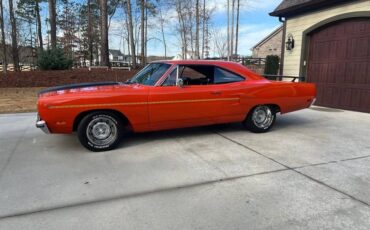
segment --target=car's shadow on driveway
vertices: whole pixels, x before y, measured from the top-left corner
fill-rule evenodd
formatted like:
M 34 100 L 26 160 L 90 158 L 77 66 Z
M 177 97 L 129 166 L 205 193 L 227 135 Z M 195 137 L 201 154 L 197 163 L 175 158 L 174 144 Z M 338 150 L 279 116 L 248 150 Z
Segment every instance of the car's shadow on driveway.
M 236 132 L 245 132 L 251 135 L 261 135 L 250 132 L 240 123 L 230 123 L 228 124 L 222 124 L 206 126 L 186 128 L 158 131 L 143 133 L 136 133 L 128 132 L 124 134 L 123 139 L 117 148 L 118 149 L 146 144 L 156 144 L 156 142 L 167 141 L 182 138 L 201 138 L 202 136 L 217 135 L 217 133 L 224 133 L 224 134 Z M 278 116 L 275 125 L 269 132 L 280 132 L 278 131 L 292 128 L 297 128 L 308 125 L 314 121 L 312 119 L 293 114 L 288 114 L 290 115 Z M 49 137 L 53 137 L 51 141 L 52 141 L 55 148 L 62 146 L 64 153 L 69 153 L 79 151 L 83 149 L 78 140 L 76 133 L 72 135 L 66 135 L 62 134 L 57 137 L 53 135 Z
M 125 134 L 121 143 L 118 148 L 130 147 L 142 144 L 147 144 L 153 142 L 157 142 L 163 140 L 183 138 L 187 138 L 189 137 L 196 138 L 200 138 L 207 135 L 217 135 L 217 133 L 223 133 L 243 131 L 244 132 L 250 133 L 250 135 L 260 135 L 248 131 L 241 123 L 230 123 L 228 124 L 222 124 L 206 126 L 186 128 L 177 129 L 160 131 L 156 131 L 144 133 L 134 133 L 130 132 Z M 308 125 L 313 122 L 311 119 L 300 116 L 292 115 L 287 116 L 278 116 L 274 127 L 269 132 L 278 132 L 279 130 L 288 129 L 294 127 L 298 128 L 303 126 Z

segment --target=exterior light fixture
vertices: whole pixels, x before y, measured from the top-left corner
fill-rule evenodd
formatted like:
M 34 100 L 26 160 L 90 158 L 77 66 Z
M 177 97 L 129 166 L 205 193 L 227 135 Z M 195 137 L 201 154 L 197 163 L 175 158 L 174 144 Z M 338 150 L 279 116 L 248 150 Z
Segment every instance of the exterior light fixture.
M 294 39 L 292 35 L 293 34 L 288 34 L 288 39 L 286 43 L 286 50 L 293 50 L 294 46 Z

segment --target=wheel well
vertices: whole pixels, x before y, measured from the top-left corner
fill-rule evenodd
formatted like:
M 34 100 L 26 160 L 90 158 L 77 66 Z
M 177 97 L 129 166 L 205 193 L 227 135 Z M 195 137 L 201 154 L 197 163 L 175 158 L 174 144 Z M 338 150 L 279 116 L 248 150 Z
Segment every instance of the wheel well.
M 281 112 L 281 111 L 280 107 L 276 104 L 259 104 L 254 106 L 253 106 L 249 111 L 247 115 L 248 116 L 253 110 L 255 108 L 260 105 L 266 105 L 272 107 L 276 114 L 277 113 Z
M 128 126 L 130 126 L 130 123 L 126 116 L 120 112 L 116 110 L 104 109 L 102 110 L 90 110 L 82 112 L 79 114 L 77 116 L 74 120 L 73 127 L 73 131 L 77 131 L 78 126 L 82 119 L 88 114 L 94 112 L 109 112 L 113 113 L 119 117 L 120 117 L 124 124 Z
M 277 113 L 281 112 L 280 107 L 278 105 L 274 104 L 266 104 L 272 107 L 274 109 L 275 113 Z

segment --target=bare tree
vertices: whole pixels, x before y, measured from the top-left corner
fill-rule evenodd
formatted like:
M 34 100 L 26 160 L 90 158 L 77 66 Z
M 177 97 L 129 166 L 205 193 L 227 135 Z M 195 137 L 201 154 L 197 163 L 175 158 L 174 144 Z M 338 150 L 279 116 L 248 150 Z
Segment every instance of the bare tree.
M 189 49 L 193 52 L 191 52 L 191 57 L 194 58 L 195 54 L 195 49 L 194 44 L 196 39 L 193 38 L 197 37 L 195 35 L 196 31 L 194 31 L 194 27 L 196 23 L 195 21 L 196 17 L 194 17 L 194 10 L 193 1 L 191 0 L 176 0 L 172 2 L 172 3 L 175 8 L 177 14 L 178 22 L 178 30 L 180 34 L 181 40 L 182 54 L 182 58 L 185 59 L 187 58 L 189 53 L 188 51 Z M 199 57 L 199 52 L 198 55 Z
M 39 1 L 41 0 L 36 0 L 35 3 L 36 18 L 37 24 L 37 29 L 39 44 L 39 48 L 41 52 L 43 49 L 43 41 L 42 30 L 41 19 L 40 12 Z
M 93 61 L 93 41 L 92 34 L 93 26 L 92 17 L 91 0 L 89 0 L 87 1 L 88 13 L 88 26 L 87 30 L 88 40 L 89 60 L 90 65 L 92 65 Z
M 226 38 L 229 36 L 225 35 L 225 33 L 220 31 L 215 28 L 211 31 L 212 33 L 213 42 L 215 47 L 214 53 L 215 52 L 220 57 L 225 57 L 228 55 L 228 51 L 229 45 L 228 46 L 229 40 Z
M 145 0 L 140 0 L 140 4 L 141 20 L 141 56 L 140 61 L 141 59 L 141 65 L 145 65 L 145 12 L 146 8 L 145 4 Z
M 199 4 L 199 0 L 196 0 L 196 30 L 195 47 L 195 53 L 196 59 L 199 59 L 200 58 L 199 53 L 199 38 L 200 22 L 200 15 L 199 10 L 200 6 Z
M 178 5 L 177 9 L 179 22 L 180 26 L 180 31 L 182 39 L 182 53 L 183 59 L 187 59 L 188 47 L 188 42 L 186 30 L 185 17 L 183 12 L 182 11 L 182 6 L 181 1 Z
M 238 45 L 239 29 L 239 22 L 240 6 L 240 0 L 237 0 L 237 14 L 236 23 L 236 27 L 235 38 L 236 36 L 235 43 L 235 55 L 238 55 Z
M 101 41 L 100 54 L 101 60 L 100 64 L 103 66 L 109 66 L 109 53 L 108 34 L 108 9 L 107 0 L 99 0 L 100 9 L 101 37 Z
M 232 2 L 231 19 L 231 34 L 230 41 L 231 39 L 230 44 L 231 42 L 230 48 L 230 52 L 231 58 L 233 58 L 233 54 L 234 48 L 233 49 L 234 41 L 234 18 L 235 4 L 235 0 L 231 0 Z
M 207 1 L 203 0 L 203 13 L 202 17 L 203 15 L 202 26 L 202 59 L 204 59 L 205 45 L 205 39 L 206 35 L 205 37 L 206 21 L 206 2 Z
M 57 44 L 56 29 L 57 31 L 56 24 L 56 16 L 57 18 L 56 11 L 56 0 L 48 0 L 49 15 L 50 31 L 50 35 L 51 45 L 52 49 L 55 49 Z
M 160 27 L 162 38 L 163 45 L 164 49 L 164 57 L 167 58 L 167 47 L 166 42 L 164 29 L 165 19 L 163 16 L 162 10 L 160 6 L 158 9 L 159 17 Z
M 132 63 L 133 68 L 136 68 L 136 54 L 134 36 L 133 24 L 132 15 L 131 0 L 127 0 L 126 3 L 126 12 L 128 20 L 128 28 L 130 44 L 131 55 Z
M 14 69 L 15 71 L 19 71 L 20 70 L 19 65 L 18 43 L 17 40 L 17 24 L 14 12 L 13 5 L 13 0 L 9 0 L 9 11 L 10 19 L 12 30 L 11 34 L 12 42 L 12 53 Z
M 227 60 L 230 60 L 230 0 L 227 0 Z
M 3 73 L 6 74 L 7 72 L 7 61 L 6 48 L 5 39 L 4 22 L 4 16 L 3 5 L 3 1 L 1 0 L 0 3 L 0 18 L 1 36 L 2 46 L 3 60 L 3 64 L 2 62 L 3 68 Z

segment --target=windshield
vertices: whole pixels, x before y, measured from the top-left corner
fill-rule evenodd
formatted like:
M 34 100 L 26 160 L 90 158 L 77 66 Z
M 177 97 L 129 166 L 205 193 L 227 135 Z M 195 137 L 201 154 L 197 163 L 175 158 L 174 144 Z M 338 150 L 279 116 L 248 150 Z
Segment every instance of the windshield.
M 163 63 L 153 63 L 148 65 L 143 69 L 137 73 L 134 77 L 127 81 L 126 83 L 130 84 L 135 83 L 146 85 L 155 85 L 155 84 L 163 75 L 170 67 L 171 65 Z

